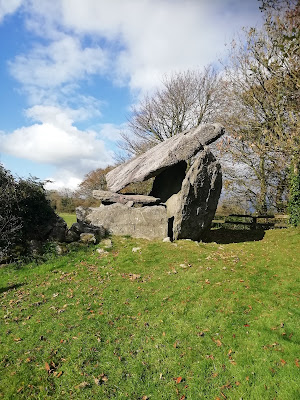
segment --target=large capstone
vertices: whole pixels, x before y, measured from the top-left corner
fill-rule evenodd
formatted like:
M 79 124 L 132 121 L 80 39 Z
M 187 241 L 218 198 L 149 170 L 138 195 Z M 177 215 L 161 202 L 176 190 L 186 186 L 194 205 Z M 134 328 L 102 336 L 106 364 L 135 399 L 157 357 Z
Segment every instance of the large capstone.
M 107 185 L 112 192 L 117 192 L 129 184 L 143 181 L 158 175 L 168 168 L 180 163 L 182 161 L 187 161 L 200 151 L 203 150 L 203 146 L 210 144 L 224 134 L 224 128 L 219 124 L 205 124 L 181 133 L 162 142 L 147 151 L 141 155 L 115 168 L 106 175 Z

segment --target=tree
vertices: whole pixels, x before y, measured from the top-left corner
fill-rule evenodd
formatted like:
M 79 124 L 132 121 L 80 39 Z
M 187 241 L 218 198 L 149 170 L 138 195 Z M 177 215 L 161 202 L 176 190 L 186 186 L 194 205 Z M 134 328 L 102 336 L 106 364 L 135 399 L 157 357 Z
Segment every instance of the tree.
M 115 167 L 112 166 L 108 166 L 105 168 L 99 168 L 90 172 L 86 174 L 84 179 L 80 184 L 78 190 L 76 191 L 76 195 L 82 198 L 87 199 L 91 199 L 93 198 L 92 194 L 93 190 L 107 190 L 107 185 L 105 175 Z
M 246 32 L 246 41 L 233 42 L 230 51 L 230 62 L 226 69 L 226 76 L 232 104 L 230 108 L 232 111 L 224 123 L 230 133 L 230 137 L 228 149 L 234 160 L 238 160 L 240 164 L 244 164 L 244 171 L 251 171 L 259 185 L 258 196 L 258 211 L 265 212 L 270 204 L 268 197 L 273 196 L 273 203 L 281 204 L 284 196 L 286 179 L 289 165 L 293 163 L 295 173 L 299 175 L 299 42 L 294 39 L 299 36 L 299 26 L 296 21 L 295 15 L 299 12 L 299 7 L 293 8 L 292 1 L 287 0 L 282 2 L 278 0 L 276 6 L 266 1 L 262 5 L 265 21 L 262 29 L 249 28 Z
M 162 86 L 151 95 L 146 95 L 132 111 L 132 115 L 128 122 L 129 130 L 129 134 L 122 133 L 123 140 L 119 146 L 130 156 L 141 154 L 154 145 L 171 137 L 183 131 L 197 126 L 203 123 L 214 122 L 218 122 L 220 111 L 224 105 L 223 102 L 223 88 L 221 79 L 215 70 L 210 65 L 202 71 L 188 70 L 184 72 L 177 72 L 163 78 Z

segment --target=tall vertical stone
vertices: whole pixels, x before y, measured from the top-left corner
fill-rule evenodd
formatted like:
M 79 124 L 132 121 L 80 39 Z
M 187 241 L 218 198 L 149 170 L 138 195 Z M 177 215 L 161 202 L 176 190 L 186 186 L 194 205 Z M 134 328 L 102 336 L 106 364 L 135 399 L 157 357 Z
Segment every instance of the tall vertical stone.
M 211 152 L 207 149 L 199 153 L 194 163 L 183 181 L 181 191 L 176 195 L 171 208 L 174 219 L 173 222 L 173 239 L 181 239 L 188 238 L 194 240 L 199 240 L 204 231 L 209 228 L 215 213 L 220 195 L 222 186 L 222 178 L 221 167 Z M 172 214 L 168 216 L 172 219 Z

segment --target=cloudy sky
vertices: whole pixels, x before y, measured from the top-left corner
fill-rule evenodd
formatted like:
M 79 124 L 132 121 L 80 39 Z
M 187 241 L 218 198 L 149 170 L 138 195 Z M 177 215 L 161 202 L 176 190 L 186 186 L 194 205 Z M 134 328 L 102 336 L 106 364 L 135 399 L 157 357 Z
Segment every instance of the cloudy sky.
M 113 163 L 120 131 L 125 130 L 130 108 L 144 94 L 154 89 L 161 81 L 162 76 L 170 72 L 203 67 L 210 63 L 217 66 L 219 58 L 225 58 L 226 44 L 245 26 L 255 26 L 261 21 L 258 0 L 49 0 L 0 0 L 0 82 L 1 86 L 0 109 L 0 162 L 15 175 L 26 177 L 30 174 L 39 178 L 53 180 L 52 188 L 75 187 L 89 171 Z

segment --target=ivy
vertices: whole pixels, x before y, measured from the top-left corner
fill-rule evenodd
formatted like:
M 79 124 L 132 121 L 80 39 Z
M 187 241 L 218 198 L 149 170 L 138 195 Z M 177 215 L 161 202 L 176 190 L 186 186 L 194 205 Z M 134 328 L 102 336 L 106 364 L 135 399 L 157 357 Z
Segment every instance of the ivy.
M 299 226 L 300 224 L 300 174 L 299 169 L 295 173 L 293 168 L 291 168 L 290 179 L 290 191 L 289 206 L 290 220 L 290 224 L 294 226 Z

